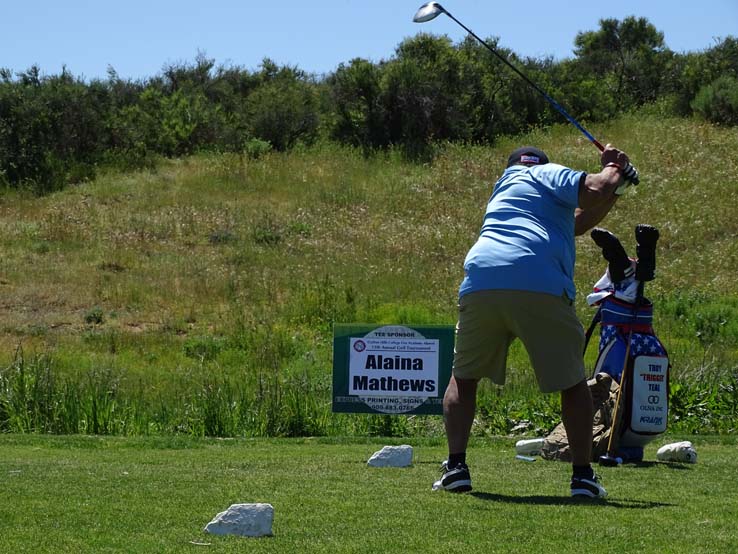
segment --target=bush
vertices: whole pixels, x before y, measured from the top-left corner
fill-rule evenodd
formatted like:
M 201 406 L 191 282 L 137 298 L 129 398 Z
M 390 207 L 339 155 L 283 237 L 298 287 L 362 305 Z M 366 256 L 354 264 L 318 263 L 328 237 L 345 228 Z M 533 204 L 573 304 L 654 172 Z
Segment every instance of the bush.
M 214 337 L 207 336 L 195 337 L 187 339 L 183 345 L 183 349 L 185 356 L 204 362 L 214 360 L 223 348 L 223 341 Z
M 381 103 L 381 83 L 382 67 L 363 59 L 358 58 L 351 61 L 349 65 L 341 64 L 328 80 L 329 91 L 334 112 L 334 120 L 332 124 L 331 137 L 340 142 L 368 149 L 387 146 L 388 140 L 383 119 L 384 113 Z
M 269 142 L 259 139 L 253 138 L 245 141 L 243 148 L 243 154 L 249 159 L 257 160 L 272 150 L 271 144 Z
M 104 148 L 104 115 L 108 108 L 109 100 L 106 88 L 97 81 L 87 85 L 64 70 L 59 76 L 46 77 L 41 75 L 39 68 L 34 67 L 19 75 L 18 81 L 12 81 L 7 71 L 0 74 L 0 178 L 6 185 L 27 187 L 39 193 L 45 193 L 60 189 L 66 184 L 94 177 L 95 164 Z
M 676 94 L 678 114 L 683 115 L 690 115 L 693 109 L 691 104 L 705 84 L 710 83 L 725 75 L 738 76 L 738 38 L 729 37 L 704 52 L 691 53 L 674 58 L 673 90 Z
M 249 158 L 258 158 L 273 148 L 285 151 L 300 142 L 311 143 L 317 136 L 321 114 L 316 82 L 297 69 L 277 66 L 266 60 L 261 71 L 253 74 L 243 69 L 213 69 L 213 61 L 200 56 L 195 65 L 181 64 L 168 67 L 163 75 L 141 82 L 122 81 L 112 69 L 107 80 L 87 83 L 64 70 L 59 76 L 44 76 L 36 66 L 14 77 L 9 70 L 0 68 L 0 187 L 24 187 L 42 194 L 61 189 L 67 184 L 93 178 L 98 164 L 128 169 L 151 165 L 159 156 L 181 156 L 204 150 L 241 152 Z
M 738 125 L 738 79 L 727 74 L 718 78 L 711 83 L 701 88 L 691 105 L 694 111 L 703 118 L 713 123 L 728 125 Z
M 171 64 L 159 75 L 143 81 L 123 80 L 110 68 L 107 80 L 83 81 L 63 70 L 59 76 L 44 76 L 37 66 L 16 75 L 0 67 L 0 188 L 23 187 L 42 194 L 58 190 L 67 184 L 93 178 L 99 165 L 127 170 L 154 165 L 160 156 L 184 156 L 200 151 L 241 153 L 247 159 L 257 159 L 271 149 L 283 151 L 327 137 L 362 149 L 366 154 L 378 148 L 392 148 L 419 162 L 432 159 L 440 142 L 452 141 L 491 144 L 500 136 L 513 135 L 562 119 L 543 98 L 470 36 L 456 45 L 447 37 L 421 33 L 398 44 L 394 57 L 377 63 L 357 58 L 321 80 L 295 67 L 279 66 L 266 58 L 255 73 L 236 67 L 215 67 L 215 62 L 199 53 L 194 63 Z M 738 39 L 729 37 L 704 52 L 677 55 L 664 46 L 663 35 L 644 18 L 629 17 L 624 20 L 603 19 L 599 30 L 577 35 L 575 58 L 559 62 L 519 57 L 488 39 L 497 51 L 581 120 L 601 122 L 623 111 L 669 98 L 656 108 L 686 116 L 695 111 L 711 122 L 735 126 L 738 116 Z
M 84 322 L 89 325 L 99 325 L 104 323 L 104 313 L 101 307 L 95 306 L 87 311 L 84 316 Z
M 288 150 L 299 142 L 310 143 L 316 139 L 320 119 L 317 96 L 313 85 L 298 71 L 283 69 L 276 72 L 265 61 L 266 67 L 261 73 L 265 73 L 264 83 L 249 95 L 246 102 L 246 111 L 250 135 L 267 142 L 278 151 Z

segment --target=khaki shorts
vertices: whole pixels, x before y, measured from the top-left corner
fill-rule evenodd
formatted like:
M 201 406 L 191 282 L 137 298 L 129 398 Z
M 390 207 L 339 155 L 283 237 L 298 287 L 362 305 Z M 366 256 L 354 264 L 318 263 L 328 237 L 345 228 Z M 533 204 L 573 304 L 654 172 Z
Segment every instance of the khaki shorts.
M 500 386 L 505 383 L 508 348 L 515 338 L 519 338 L 527 351 L 541 391 L 550 392 L 565 390 L 585 379 L 583 356 L 584 330 L 569 299 L 548 294 L 513 290 L 484 290 L 464 295 L 459 301 L 459 318 L 457 323 L 453 375 L 460 379 L 478 379 L 487 377 Z

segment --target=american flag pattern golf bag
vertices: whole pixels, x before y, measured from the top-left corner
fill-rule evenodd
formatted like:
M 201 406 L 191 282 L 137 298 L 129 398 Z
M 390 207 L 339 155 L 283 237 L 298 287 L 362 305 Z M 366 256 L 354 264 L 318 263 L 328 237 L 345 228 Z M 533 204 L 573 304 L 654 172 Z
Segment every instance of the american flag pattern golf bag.
M 614 428 L 618 429 L 613 436 L 620 451 L 631 451 L 624 458 L 642 459 L 643 446 L 666 431 L 668 422 L 670 365 L 667 351 L 655 333 L 653 327 L 653 304 L 643 296 L 644 283 L 655 278 L 655 246 L 660 234 L 654 227 L 641 224 L 634 229 L 638 252 L 638 259 L 629 258 L 617 237 L 604 229 L 594 229 L 591 235 L 596 244 L 601 247 L 604 258 L 609 262 L 607 271 L 595 285 L 593 291 L 587 298 L 589 305 L 598 305 L 598 310 L 587 334 L 587 343 L 596 324 L 600 324 L 599 353 L 593 374 L 606 373 L 623 386 L 621 403 Z
M 644 298 L 640 304 L 633 304 L 610 296 L 600 301 L 599 310 L 600 330 L 599 353 L 593 373 L 606 373 L 619 383 L 624 383 L 619 439 L 619 447 L 643 446 L 667 430 L 669 399 L 669 359 L 665 348 L 652 328 L 653 304 Z M 627 373 L 623 381 L 623 370 Z

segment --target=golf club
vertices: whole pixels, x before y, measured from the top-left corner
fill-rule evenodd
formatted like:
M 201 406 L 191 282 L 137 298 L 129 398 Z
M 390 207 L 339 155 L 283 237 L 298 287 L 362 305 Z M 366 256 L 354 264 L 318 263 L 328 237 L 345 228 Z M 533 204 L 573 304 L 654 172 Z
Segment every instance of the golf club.
M 618 439 L 615 435 L 621 431 L 618 428 L 618 418 L 621 407 L 621 397 L 626 384 L 626 377 L 629 370 L 629 363 L 633 333 L 633 325 L 631 324 L 627 337 L 626 349 L 619 387 L 615 405 L 606 454 L 600 456 L 598 461 L 601 466 L 612 467 L 620 465 L 623 461 L 621 457 L 616 456 L 616 451 L 618 444 Z M 637 310 L 643 300 L 644 288 L 644 281 L 638 283 L 636 300 L 633 305 L 633 320 L 635 321 Z
M 599 464 L 606 467 L 614 467 L 620 465 L 623 460 L 616 455 L 617 444 L 617 440 L 613 441 L 617 430 L 619 430 L 617 426 L 618 419 L 620 409 L 622 392 L 626 384 L 627 366 L 629 358 L 633 330 L 631 327 L 627 339 L 627 344 L 619 387 L 614 408 L 612 423 L 611 424 L 607 450 L 606 454 L 600 456 L 598 460 Z
M 598 148 L 601 152 L 604 151 L 604 146 L 575 119 L 557 102 L 542 89 L 498 52 L 457 19 L 437 2 L 428 2 L 420 7 L 412 20 L 417 23 L 424 23 L 432 20 L 441 14 L 445 14 L 490 51 L 495 56 L 545 98 L 548 103 L 552 106 L 583 134 L 586 138 Z M 623 170 L 625 177 L 635 185 L 639 183 L 638 174 L 630 163 Z

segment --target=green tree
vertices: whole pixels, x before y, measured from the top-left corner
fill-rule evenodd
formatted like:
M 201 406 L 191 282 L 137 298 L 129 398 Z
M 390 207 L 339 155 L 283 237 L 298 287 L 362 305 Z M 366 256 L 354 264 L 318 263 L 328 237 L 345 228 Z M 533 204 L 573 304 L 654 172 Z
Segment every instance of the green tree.
M 579 33 L 575 39 L 575 52 L 580 68 L 587 74 L 603 79 L 603 84 L 609 88 L 617 111 L 654 101 L 660 94 L 665 83 L 666 70 L 673 54 L 665 45 L 663 33 L 657 30 L 647 19 L 630 16 L 621 21 L 616 19 L 601 19 L 599 30 Z
M 180 89 L 168 96 L 157 88 L 148 87 L 141 93 L 138 103 L 123 107 L 118 113 L 114 123 L 117 136 L 123 140 L 122 148 L 132 155 L 145 157 L 149 151 L 166 156 L 174 156 L 190 152 L 192 148 L 190 138 L 198 123 L 196 115 L 200 113 L 199 105 L 203 102 L 200 97 L 187 94 Z
M 334 114 L 334 118 L 330 133 L 332 138 L 342 142 L 368 149 L 386 146 L 389 140 L 384 125 L 385 112 L 381 100 L 381 88 L 382 68 L 364 59 L 357 58 L 350 61 L 348 65 L 340 64 L 337 70 L 327 78 L 327 84 Z
M 267 141 L 277 150 L 287 150 L 300 141 L 310 143 L 317 137 L 320 120 L 318 96 L 315 84 L 302 72 L 296 68 L 284 67 L 280 68 L 269 60 L 264 60 L 259 75 L 260 85 L 247 97 L 245 107 L 248 120 L 248 126 L 251 136 Z
M 617 88 L 617 78 L 614 74 L 596 75 L 583 70 L 578 60 L 564 60 L 551 67 L 552 80 L 557 85 L 548 92 L 561 103 L 570 114 L 580 121 L 604 121 L 617 113 L 617 95 L 613 93 Z
M 426 157 L 433 141 L 453 139 L 460 137 L 464 119 L 459 103 L 460 85 L 458 56 L 448 37 L 438 37 L 426 34 L 420 34 L 402 42 L 396 50 L 396 57 L 387 63 L 382 74 L 381 86 L 382 96 L 381 100 L 385 117 L 385 125 L 390 143 L 403 145 L 409 157 Z
M 459 94 L 460 112 L 465 114 L 465 123 L 462 138 L 475 142 L 492 142 L 496 136 L 518 132 L 527 126 L 539 123 L 543 111 L 539 95 L 536 99 L 531 95 L 531 91 L 524 82 L 485 48 L 469 36 L 459 45 L 460 73 L 461 84 Z M 496 39 L 487 39 L 488 43 L 501 55 L 517 66 L 520 62 L 510 51 L 499 47 Z
M 94 176 L 94 166 L 105 147 L 105 117 L 109 104 L 108 90 L 97 81 L 87 85 L 67 72 L 65 67 L 59 76 L 43 76 L 39 68 L 34 66 L 13 80 L 9 71 L 3 72 L 0 85 L 0 172 L 3 181 L 14 186 L 27 186 L 41 193 L 58 189 L 68 182 L 74 182 Z
M 679 114 L 688 115 L 692 113 L 692 103 L 702 87 L 711 83 L 722 76 L 738 77 L 738 38 L 729 37 L 722 40 L 714 46 L 702 52 L 688 54 L 679 58 L 676 82 L 676 106 Z
M 724 75 L 700 89 L 692 103 L 693 110 L 705 119 L 716 124 L 733 125 L 738 125 L 738 78 L 728 75 Z

